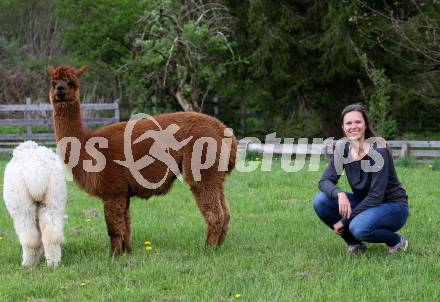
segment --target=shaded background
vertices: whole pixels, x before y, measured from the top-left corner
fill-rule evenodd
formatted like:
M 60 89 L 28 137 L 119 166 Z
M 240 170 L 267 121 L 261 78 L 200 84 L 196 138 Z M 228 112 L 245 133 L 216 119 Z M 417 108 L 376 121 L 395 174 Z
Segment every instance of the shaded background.
M 137 112 L 156 113 L 181 110 L 195 110 L 217 115 L 228 125 L 240 130 L 238 135 L 263 137 L 274 130 L 279 137 L 340 137 L 339 114 L 345 105 L 360 101 L 368 106 L 377 131 L 387 139 L 439 139 L 440 101 L 440 43 L 440 3 L 436 1 L 281 1 L 264 0 L 244 1 L 153 0 L 147 1 L 123 0 L 0 0 L 0 104 L 24 103 L 26 97 L 32 97 L 33 102 L 48 103 L 47 91 L 49 86 L 47 66 L 67 63 L 78 67 L 83 64 L 89 65 L 89 71 L 83 80 L 81 93 L 83 102 L 110 102 L 120 97 L 122 120 Z

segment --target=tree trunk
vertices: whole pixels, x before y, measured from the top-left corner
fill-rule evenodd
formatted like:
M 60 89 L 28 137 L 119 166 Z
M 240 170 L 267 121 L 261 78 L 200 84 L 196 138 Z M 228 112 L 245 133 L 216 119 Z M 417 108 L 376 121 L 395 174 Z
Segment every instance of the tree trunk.
M 186 99 L 183 93 L 184 80 L 181 80 L 175 94 L 176 99 L 184 111 L 200 111 L 198 106 L 197 103 L 194 102 L 192 103 Z

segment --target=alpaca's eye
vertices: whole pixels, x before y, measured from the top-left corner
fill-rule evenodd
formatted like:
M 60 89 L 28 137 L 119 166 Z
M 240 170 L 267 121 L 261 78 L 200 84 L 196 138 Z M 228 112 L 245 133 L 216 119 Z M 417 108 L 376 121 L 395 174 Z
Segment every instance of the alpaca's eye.
M 51 82 L 52 87 L 54 87 L 54 89 L 57 83 L 54 81 Z
M 75 86 L 75 82 L 73 81 L 69 81 L 68 83 L 69 87 L 74 87 Z

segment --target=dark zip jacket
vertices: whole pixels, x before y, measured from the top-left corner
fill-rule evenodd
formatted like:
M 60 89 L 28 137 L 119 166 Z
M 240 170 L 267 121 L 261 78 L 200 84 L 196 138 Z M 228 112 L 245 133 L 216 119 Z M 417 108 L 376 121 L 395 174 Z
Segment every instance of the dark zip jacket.
M 352 210 L 352 214 L 349 219 L 343 218 L 342 223 L 347 226 L 353 218 L 360 213 L 381 203 L 386 202 L 398 202 L 408 204 L 408 198 L 406 192 L 402 187 L 398 179 L 395 169 L 392 157 L 387 149 L 373 145 L 368 152 L 362 159 L 355 161 L 350 160 L 351 156 L 347 145 L 343 154 L 334 154 L 319 182 L 319 189 L 331 198 L 338 199 L 337 194 L 343 191 L 336 186 L 343 169 L 344 170 L 353 193 L 361 202 Z

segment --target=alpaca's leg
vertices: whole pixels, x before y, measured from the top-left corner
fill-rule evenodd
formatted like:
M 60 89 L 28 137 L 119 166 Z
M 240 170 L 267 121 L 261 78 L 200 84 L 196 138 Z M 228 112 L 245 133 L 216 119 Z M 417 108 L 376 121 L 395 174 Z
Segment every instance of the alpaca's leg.
M 220 193 L 220 201 L 223 211 L 224 218 L 223 223 L 222 232 L 219 238 L 218 244 L 221 245 L 222 245 L 226 237 L 228 229 L 228 226 L 230 218 L 230 213 L 229 209 L 228 202 L 225 196 L 223 187 L 222 186 Z
M 43 248 L 41 239 L 41 235 L 37 223 L 37 209 L 36 205 L 28 203 L 29 207 L 25 209 L 21 208 L 19 209 L 17 208 L 14 212 L 12 216 L 14 221 L 14 225 L 22 247 L 22 265 L 28 267 L 32 267 L 37 265 L 43 252 Z
M 63 236 L 65 208 L 67 203 L 67 188 L 62 171 L 56 171 L 57 174 L 52 174 L 53 177 L 49 180 L 48 187 L 44 199 L 40 204 L 38 211 L 39 226 L 41 233 L 42 240 L 47 266 L 58 266 L 61 260 L 61 248 L 64 241 L 64 234 Z
M 64 241 L 63 231 L 64 223 L 64 207 L 60 209 L 58 208 L 46 206 L 41 206 L 38 211 L 39 222 L 46 261 L 48 266 L 58 266 L 61 260 L 61 247 Z
M 32 234 L 29 234 L 29 237 L 25 239 L 26 241 L 22 245 L 23 250 L 22 257 L 22 265 L 28 267 L 32 267 L 36 266 L 39 262 L 41 257 L 43 254 L 43 246 L 40 238 L 34 238 Z M 36 232 L 35 235 L 37 235 Z
M 24 183 L 16 174 L 17 170 L 12 169 L 12 170 L 7 167 L 5 173 L 4 189 L 3 193 L 5 205 L 10 215 L 13 220 L 15 229 L 22 247 L 22 265 L 30 267 L 38 264 L 42 251 L 41 235 L 37 223 L 37 206 L 33 201 L 25 187 Z
M 126 202 L 126 198 L 117 198 L 113 199 L 104 201 L 104 209 L 105 219 L 107 226 L 107 231 L 110 238 L 111 252 L 113 256 L 119 256 L 122 252 L 122 246 L 124 238 L 126 231 L 126 221 L 127 217 L 126 215 L 127 211 Z
M 131 199 L 127 198 L 125 216 L 125 231 L 123 239 L 122 246 L 123 250 L 130 254 L 132 252 L 131 239 L 131 218 L 129 210 L 130 204 L 130 200 Z
M 200 186 L 196 186 L 190 187 L 193 193 L 197 203 L 199 209 L 204 217 L 206 223 L 208 228 L 207 237 L 205 245 L 208 246 L 214 246 L 219 244 L 219 240 L 221 236 L 224 225 L 224 214 L 222 206 L 220 202 L 220 197 L 219 188 L 216 186 L 211 186 L 204 185 Z

